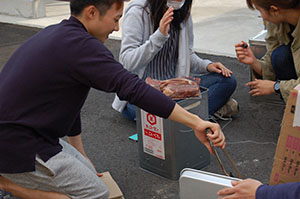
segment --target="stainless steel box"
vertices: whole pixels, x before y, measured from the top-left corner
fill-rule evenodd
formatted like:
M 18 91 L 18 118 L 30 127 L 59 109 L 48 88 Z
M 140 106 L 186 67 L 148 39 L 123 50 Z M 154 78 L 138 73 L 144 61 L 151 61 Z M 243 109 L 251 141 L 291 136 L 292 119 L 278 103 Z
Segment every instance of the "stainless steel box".
M 138 143 L 140 167 L 150 172 L 172 180 L 178 180 L 180 175 L 181 170 L 187 167 L 190 168 L 200 169 L 210 164 L 210 154 L 207 149 L 195 136 L 193 130 L 183 125 L 168 119 L 164 119 L 148 113 L 140 109 L 137 109 L 137 121 Z M 208 120 L 208 89 L 204 88 L 201 88 L 201 98 L 199 97 L 191 98 L 178 101 L 177 103 L 192 113 L 199 115 L 203 119 Z
M 255 36 L 249 39 L 249 43 L 250 47 L 254 54 L 257 59 L 259 59 L 264 56 L 267 50 L 266 47 L 266 43 L 265 39 L 267 32 L 267 30 L 264 30 L 260 32 Z

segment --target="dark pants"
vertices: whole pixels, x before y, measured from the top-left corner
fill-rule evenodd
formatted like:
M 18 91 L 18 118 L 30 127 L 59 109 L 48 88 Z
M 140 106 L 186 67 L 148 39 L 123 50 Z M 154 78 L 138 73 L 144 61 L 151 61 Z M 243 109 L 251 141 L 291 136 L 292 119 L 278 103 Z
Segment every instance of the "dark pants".
M 234 91 L 237 85 L 235 77 L 232 74 L 231 77 L 224 77 L 223 75 L 215 73 L 209 73 L 198 76 L 201 80 L 199 85 L 206 88 L 208 88 L 208 103 L 209 115 L 211 116 L 218 110 L 227 102 Z M 128 103 L 122 113 L 124 116 L 130 120 L 135 120 L 136 116 L 136 108 L 133 104 Z
M 277 80 L 285 80 L 296 79 L 298 78 L 295 69 L 295 67 L 292 54 L 291 49 L 289 45 L 282 45 L 273 51 L 273 52 L 271 56 L 271 61 L 276 77 Z
M 208 104 L 209 116 L 213 116 L 213 114 L 217 111 L 224 105 L 225 105 L 235 90 L 237 85 L 234 75 L 231 75 L 231 77 L 226 77 L 220 74 L 216 73 L 210 73 L 199 76 L 201 80 L 200 82 L 200 86 L 208 88 Z

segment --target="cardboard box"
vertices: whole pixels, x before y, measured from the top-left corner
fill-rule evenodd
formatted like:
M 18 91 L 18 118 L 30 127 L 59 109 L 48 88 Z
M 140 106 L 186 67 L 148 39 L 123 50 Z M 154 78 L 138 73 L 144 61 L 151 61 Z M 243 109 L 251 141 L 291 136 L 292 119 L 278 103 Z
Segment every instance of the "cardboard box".
M 290 182 L 296 182 L 300 181 L 300 83 L 296 88 L 291 91 L 286 106 L 283 119 L 282 121 L 282 125 L 278 141 L 271 174 L 270 181 L 270 185 L 280 184 Z
M 109 197 L 107 198 L 110 199 L 124 199 L 123 195 L 120 189 L 117 184 L 112 177 L 109 172 L 103 172 L 105 173 L 101 173 L 104 175 L 100 177 L 101 179 L 107 187 L 109 189 L 110 193 Z

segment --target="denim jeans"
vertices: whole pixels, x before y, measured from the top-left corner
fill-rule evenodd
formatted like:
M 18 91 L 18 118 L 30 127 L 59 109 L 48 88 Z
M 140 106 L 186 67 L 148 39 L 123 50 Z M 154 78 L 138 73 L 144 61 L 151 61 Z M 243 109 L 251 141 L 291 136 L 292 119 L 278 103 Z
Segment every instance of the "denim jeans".
M 236 79 L 235 79 L 234 75 L 229 76 L 231 77 L 226 77 L 221 74 L 215 73 L 208 73 L 198 76 L 201 80 L 200 82 L 200 86 L 208 88 L 208 104 L 209 116 L 211 116 L 217 111 L 224 105 L 225 105 L 235 90 L 237 85 Z
M 136 119 L 136 106 L 132 104 L 128 103 L 127 104 L 126 106 L 122 112 L 123 116 L 124 116 L 128 119 L 132 121 L 135 121 Z
M 281 45 L 273 51 L 271 57 L 271 61 L 276 77 L 276 79 L 281 80 L 285 80 L 296 79 L 298 78 L 295 69 L 295 64 L 294 66 L 293 56 L 289 45 Z
M 211 116 L 218 110 L 227 102 L 234 91 L 237 85 L 235 77 L 232 74 L 231 77 L 224 77 L 223 75 L 215 73 L 209 73 L 201 75 L 195 77 L 200 77 L 201 81 L 200 82 L 200 86 L 208 88 L 208 104 L 209 116 Z M 128 103 L 122 113 L 126 118 L 133 121 L 136 117 L 136 108 L 133 104 Z

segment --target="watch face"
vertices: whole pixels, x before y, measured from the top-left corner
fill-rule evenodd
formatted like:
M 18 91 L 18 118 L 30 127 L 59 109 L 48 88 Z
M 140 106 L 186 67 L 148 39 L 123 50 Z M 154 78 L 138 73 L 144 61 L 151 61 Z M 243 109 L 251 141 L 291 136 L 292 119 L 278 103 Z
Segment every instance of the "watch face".
M 280 82 L 276 82 L 274 86 L 274 90 L 278 92 L 280 89 Z

